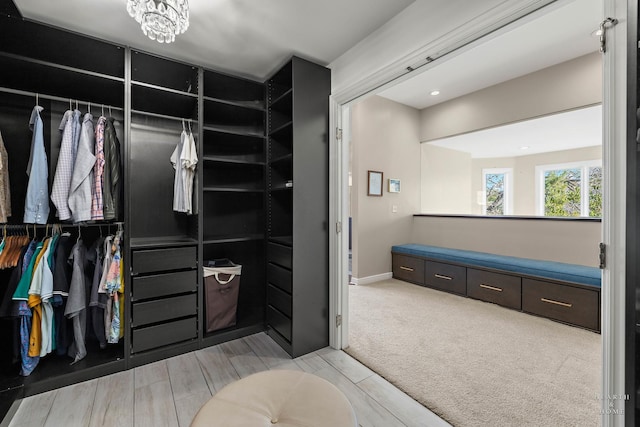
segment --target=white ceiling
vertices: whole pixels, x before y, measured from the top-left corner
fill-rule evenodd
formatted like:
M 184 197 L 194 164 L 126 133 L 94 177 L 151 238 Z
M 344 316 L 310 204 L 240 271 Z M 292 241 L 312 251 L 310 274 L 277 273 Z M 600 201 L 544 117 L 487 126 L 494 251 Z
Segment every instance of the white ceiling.
M 425 66 L 426 70 L 407 80 L 381 92 L 378 95 L 415 108 L 422 109 L 553 65 L 599 50 L 598 38 L 591 35 L 598 27 L 603 15 L 602 0 L 576 0 L 571 2 L 563 1 L 545 8 L 528 19 L 523 19 L 464 49 L 434 62 L 432 67 Z M 431 90 L 440 90 L 440 96 L 429 96 Z
M 469 153 L 472 158 L 489 158 L 514 157 L 593 146 L 600 146 L 602 139 L 602 107 L 598 105 L 520 122 L 432 141 L 428 144 Z
M 293 54 L 327 65 L 412 3 L 412 0 L 190 0 L 191 23 L 187 32 L 177 37 L 174 43 L 167 45 L 150 40 L 142 33 L 138 24 L 126 12 L 126 0 L 83 1 L 77 0 L 13 0 L 25 18 L 53 25 L 145 51 L 214 69 L 263 80 Z

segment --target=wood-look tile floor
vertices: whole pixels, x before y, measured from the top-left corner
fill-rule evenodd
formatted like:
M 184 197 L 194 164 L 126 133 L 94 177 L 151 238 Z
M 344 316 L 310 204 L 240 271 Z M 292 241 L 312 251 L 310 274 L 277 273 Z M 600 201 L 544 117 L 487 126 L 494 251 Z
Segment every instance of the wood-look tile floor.
M 121 427 L 133 426 L 138 427 L 187 427 L 198 410 L 214 393 L 231 382 L 257 372 L 272 369 L 294 369 L 307 371 L 326 379 L 338 387 L 348 398 L 355 410 L 360 427 L 424 427 L 449 425 L 369 369 L 343 352 L 328 347 L 293 360 L 267 334 L 261 333 L 139 367 L 126 371 L 29 397 L 23 400 L 10 423 L 10 427 L 84 427 L 88 426 Z

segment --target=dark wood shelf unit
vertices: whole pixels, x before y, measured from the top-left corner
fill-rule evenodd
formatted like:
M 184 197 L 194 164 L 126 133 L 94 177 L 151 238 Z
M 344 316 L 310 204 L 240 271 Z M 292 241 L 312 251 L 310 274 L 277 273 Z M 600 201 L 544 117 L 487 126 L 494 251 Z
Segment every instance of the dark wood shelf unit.
M 203 342 L 213 343 L 226 338 L 233 339 L 255 330 L 264 330 L 265 302 L 264 292 L 265 264 L 265 188 L 266 151 L 265 128 L 265 93 L 264 84 L 212 71 L 205 70 L 203 74 L 203 151 L 205 160 L 202 164 L 202 236 L 203 266 L 212 259 L 227 258 L 242 266 L 238 299 L 236 325 L 208 333 L 205 319 L 208 312 L 206 298 L 202 308 L 203 316 L 202 326 Z M 205 295 L 209 286 L 204 279 Z
M 328 219 L 328 99 L 330 91 L 330 74 L 328 69 L 295 56 L 267 81 L 268 100 L 267 223 L 267 331 L 293 358 L 328 345 L 328 232 L 326 226 Z M 311 329 L 317 333 L 308 334 Z

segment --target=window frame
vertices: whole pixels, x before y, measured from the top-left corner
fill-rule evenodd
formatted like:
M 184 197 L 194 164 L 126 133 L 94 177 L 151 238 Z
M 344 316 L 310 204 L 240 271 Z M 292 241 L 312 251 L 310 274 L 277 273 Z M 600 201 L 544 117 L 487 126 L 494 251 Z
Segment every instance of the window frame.
M 500 216 L 498 215 L 487 215 L 487 202 L 486 179 L 487 175 L 498 174 L 504 174 L 504 200 L 503 205 L 504 209 L 502 215 L 513 215 L 513 168 L 482 168 L 482 216 Z
M 591 218 L 589 215 L 589 169 L 596 167 L 603 168 L 603 163 L 601 159 L 599 160 L 590 160 L 542 165 L 537 165 L 535 169 L 536 178 L 535 180 L 536 186 L 535 190 L 536 197 L 535 199 L 536 203 L 535 210 L 537 216 L 546 217 L 545 213 L 545 178 L 544 174 L 549 171 L 572 169 L 580 169 L 581 173 L 580 182 L 580 218 Z

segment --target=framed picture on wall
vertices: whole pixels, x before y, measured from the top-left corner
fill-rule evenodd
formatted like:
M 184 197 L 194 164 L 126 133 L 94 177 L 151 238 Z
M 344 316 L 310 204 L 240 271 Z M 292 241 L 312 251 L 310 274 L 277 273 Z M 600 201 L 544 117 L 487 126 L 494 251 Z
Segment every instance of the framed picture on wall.
M 368 171 L 368 191 L 367 196 L 383 196 L 383 172 L 375 171 Z
M 389 179 L 388 182 L 388 192 L 393 193 L 400 193 L 400 179 Z

